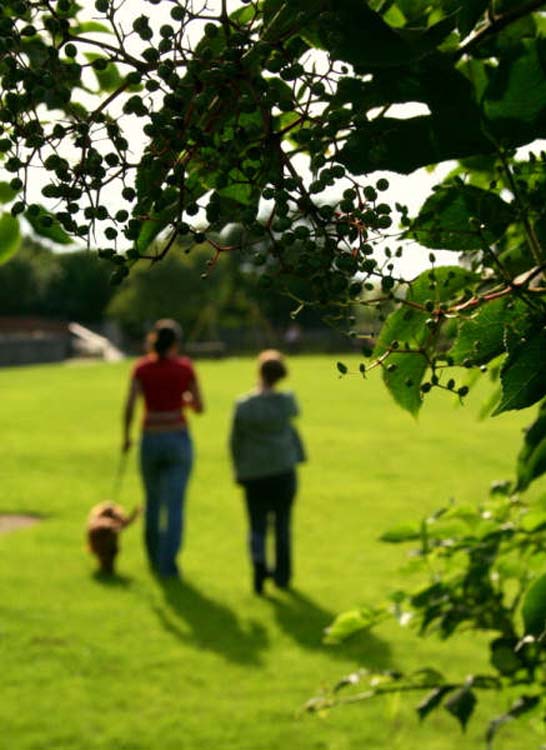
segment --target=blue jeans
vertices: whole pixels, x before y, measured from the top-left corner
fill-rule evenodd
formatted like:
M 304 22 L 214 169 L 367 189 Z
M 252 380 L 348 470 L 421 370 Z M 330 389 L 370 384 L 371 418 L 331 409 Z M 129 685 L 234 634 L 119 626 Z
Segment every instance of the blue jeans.
M 191 439 L 186 429 L 180 431 L 159 433 L 143 432 L 140 449 L 141 471 L 146 494 L 145 523 L 145 544 L 150 564 L 160 575 L 166 576 L 177 575 L 176 557 L 182 542 L 184 519 L 184 500 L 186 487 L 193 463 L 193 448 Z

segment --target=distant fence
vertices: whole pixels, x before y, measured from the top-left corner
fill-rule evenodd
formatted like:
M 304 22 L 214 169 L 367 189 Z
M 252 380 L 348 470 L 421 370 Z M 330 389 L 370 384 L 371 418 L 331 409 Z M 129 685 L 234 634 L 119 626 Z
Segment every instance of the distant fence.
M 228 328 L 215 332 L 215 337 L 205 340 L 185 340 L 183 350 L 190 356 L 197 359 L 204 358 L 216 359 L 225 356 L 244 354 L 252 354 L 267 348 L 276 348 L 288 354 L 309 353 L 345 353 L 360 349 L 363 342 L 344 335 L 332 329 L 302 329 L 297 340 L 287 340 L 285 332 L 272 330 L 266 331 L 241 328 Z M 139 355 L 143 353 L 144 341 L 136 339 L 127 339 L 123 341 L 122 348 L 131 355 Z
M 0 366 L 7 366 L 50 363 L 64 361 L 70 355 L 70 336 L 61 334 L 44 333 L 35 335 L 23 334 L 14 334 L 0 335 Z
M 220 329 L 210 340 L 186 341 L 184 348 L 188 355 L 197 359 L 206 358 L 220 358 L 224 356 L 255 353 L 266 348 L 276 348 L 288 354 L 323 353 L 343 353 L 359 350 L 363 342 L 349 337 L 329 328 L 301 328 L 296 340 L 287 336 L 285 330 L 270 329 L 237 328 Z M 93 352 L 82 352 L 79 339 L 70 333 L 69 324 L 41 319 L 10 319 L 0 317 L 0 367 L 59 362 L 73 356 L 90 356 Z M 143 354 L 143 340 L 123 340 L 119 330 L 111 326 L 103 330 L 109 340 L 115 340 L 122 350 L 130 355 Z M 96 332 L 101 326 L 95 326 L 89 333 L 95 339 L 106 340 Z
M 297 338 L 288 337 L 285 331 L 272 330 L 268 331 L 256 331 L 241 329 L 230 329 L 222 330 L 220 337 L 224 345 L 227 354 L 250 353 L 266 348 L 276 348 L 287 353 L 322 353 L 349 352 L 359 348 L 358 341 L 335 330 L 325 327 L 323 328 L 301 328 Z M 191 348 L 192 342 L 187 342 L 187 348 Z

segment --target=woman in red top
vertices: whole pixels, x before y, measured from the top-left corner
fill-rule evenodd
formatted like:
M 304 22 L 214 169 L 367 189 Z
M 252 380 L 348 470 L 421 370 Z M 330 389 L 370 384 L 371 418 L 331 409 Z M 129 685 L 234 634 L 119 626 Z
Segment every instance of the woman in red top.
M 145 543 L 150 565 L 161 576 L 178 576 L 176 557 L 182 541 L 185 492 L 193 462 L 193 449 L 183 409 L 188 407 L 199 413 L 203 412 L 203 403 L 197 379 L 190 358 L 177 356 L 182 330 L 174 320 L 164 319 L 156 323 L 150 336 L 151 353 L 137 361 L 132 373 L 124 415 L 124 430 L 123 451 L 128 451 L 131 445 L 131 430 L 136 402 L 139 396 L 143 396 L 145 408 L 140 447 L 141 470 L 146 496 L 145 523 Z

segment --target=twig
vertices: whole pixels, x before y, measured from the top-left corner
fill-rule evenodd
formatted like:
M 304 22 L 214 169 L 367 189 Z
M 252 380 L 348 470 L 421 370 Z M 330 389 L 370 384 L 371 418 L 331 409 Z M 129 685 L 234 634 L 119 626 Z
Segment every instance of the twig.
M 466 54 L 485 40 L 491 36 L 497 33 L 507 26 L 511 24 L 546 5 L 546 0 L 533 0 L 525 5 L 517 7 L 501 15 L 493 16 L 493 20 L 486 26 L 477 32 L 464 44 L 460 47 L 455 56 L 456 60 Z

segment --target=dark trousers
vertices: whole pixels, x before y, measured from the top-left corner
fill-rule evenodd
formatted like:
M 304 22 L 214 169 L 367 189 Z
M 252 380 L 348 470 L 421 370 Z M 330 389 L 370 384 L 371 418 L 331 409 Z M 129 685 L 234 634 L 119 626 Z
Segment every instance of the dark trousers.
M 288 586 L 292 572 L 291 549 L 291 512 L 296 490 L 296 475 L 294 470 L 271 477 L 241 481 L 245 491 L 245 497 L 250 528 L 249 545 L 251 558 L 255 567 L 267 568 L 266 551 L 266 543 L 268 524 L 272 521 L 275 538 L 275 566 L 273 574 L 276 583 L 280 586 Z

